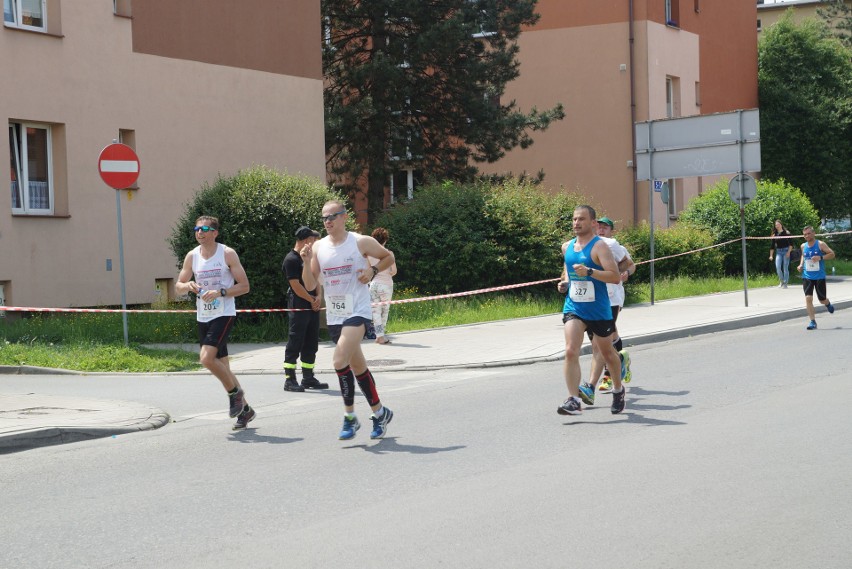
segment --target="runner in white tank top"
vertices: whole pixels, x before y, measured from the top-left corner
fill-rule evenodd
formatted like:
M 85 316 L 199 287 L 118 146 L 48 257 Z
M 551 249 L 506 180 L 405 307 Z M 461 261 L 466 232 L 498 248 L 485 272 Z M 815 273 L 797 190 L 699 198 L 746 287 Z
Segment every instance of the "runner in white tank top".
M 229 416 L 238 418 L 233 430 L 245 429 L 256 413 L 246 402 L 244 394 L 238 380 L 230 369 L 227 347 L 228 336 L 236 318 L 235 297 L 246 294 L 250 288 L 248 279 L 237 254 L 233 249 L 217 242 L 219 223 L 215 217 L 202 216 L 197 219 L 193 230 L 198 246 L 186 255 L 175 286 L 177 294 L 192 293 L 196 295 L 201 364 L 211 372 L 222 384 L 229 396 Z
M 317 243 L 304 245 L 300 253 L 304 261 L 302 280 L 309 290 L 316 288 L 318 279 L 322 278 L 330 334 L 336 345 L 333 357 L 333 362 L 339 381 L 345 409 L 344 420 L 338 439 L 350 440 L 361 426 L 354 411 L 354 388 L 356 380 L 371 407 L 373 427 L 370 437 L 375 440 L 384 437 L 394 412 L 382 406 L 374 381 L 361 348 L 361 342 L 372 316 L 368 284 L 377 273 L 394 265 L 394 255 L 371 237 L 346 231 L 347 216 L 345 207 L 341 201 L 331 200 L 322 207 L 322 220 L 328 235 Z M 379 261 L 371 266 L 366 261 L 367 255 Z

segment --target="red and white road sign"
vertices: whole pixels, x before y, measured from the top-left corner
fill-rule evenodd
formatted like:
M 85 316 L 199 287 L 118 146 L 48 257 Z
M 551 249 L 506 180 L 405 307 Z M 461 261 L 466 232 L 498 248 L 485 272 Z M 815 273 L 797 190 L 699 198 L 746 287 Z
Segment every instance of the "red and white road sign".
M 98 169 L 101 177 L 108 186 L 118 190 L 131 187 L 139 177 L 140 165 L 138 157 L 132 148 L 124 144 L 115 143 L 107 146 L 101 151 L 98 160 Z

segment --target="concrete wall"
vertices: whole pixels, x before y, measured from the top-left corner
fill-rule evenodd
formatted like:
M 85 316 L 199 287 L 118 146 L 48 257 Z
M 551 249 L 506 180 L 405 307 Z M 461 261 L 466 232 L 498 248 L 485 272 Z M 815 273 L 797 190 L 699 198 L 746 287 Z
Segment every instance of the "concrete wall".
M 226 1 L 183 2 L 203 16 L 196 27 L 184 8 L 168 22 L 163 21 L 173 3 L 160 0 L 133 3 L 133 18 L 114 16 L 111 3 L 103 0 L 77 0 L 61 3 L 61 22 L 48 20 L 48 28 L 62 30 L 57 36 L 0 27 L 0 115 L 10 121 L 29 121 L 53 125 L 55 215 L 42 217 L 12 215 L 8 189 L 0 201 L 0 281 L 5 283 L 6 304 L 21 306 L 87 306 L 120 304 L 116 192 L 106 186 L 97 173 L 97 158 L 102 148 L 119 137 L 119 129 L 133 130 L 142 168 L 137 190 L 120 192 L 122 215 L 128 304 L 152 302 L 157 279 L 173 279 L 179 271 L 165 241 L 184 204 L 205 183 L 257 164 L 325 179 L 320 41 L 319 0 L 288 2 L 288 10 L 274 9 L 269 21 L 287 21 L 285 28 L 305 31 L 290 38 L 274 26 L 226 25 L 241 16 L 225 9 Z M 230 59 L 212 52 L 190 53 L 180 47 L 197 43 L 193 38 L 236 44 L 271 45 L 268 50 L 248 49 Z M 181 42 L 167 41 L 158 49 L 157 34 L 185 37 Z M 0 137 L 0 156 L 9 157 L 8 135 Z M 243 11 L 251 5 L 262 11 L 269 3 L 241 2 Z M 105 271 L 106 260 L 112 259 L 113 271 Z

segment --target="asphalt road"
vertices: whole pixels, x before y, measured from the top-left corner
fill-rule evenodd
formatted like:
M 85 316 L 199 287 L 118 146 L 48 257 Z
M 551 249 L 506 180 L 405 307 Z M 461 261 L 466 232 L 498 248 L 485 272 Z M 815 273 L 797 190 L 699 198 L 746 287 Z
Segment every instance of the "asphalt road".
M 367 407 L 362 398 L 356 404 L 364 426 L 353 442 L 337 441 L 342 410 L 337 393 L 284 394 L 276 377 L 246 376 L 242 381 L 259 414 L 253 430 L 232 434 L 220 387 L 209 377 L 130 377 L 3 376 L 4 385 L 46 393 L 135 400 L 164 408 L 177 421 L 159 430 L 0 455 L 0 482 L 3 492 L 1 567 L 73 568 L 254 567 L 516 568 L 521 567 L 669 568 L 849 568 L 852 557 L 849 473 L 852 469 L 848 402 L 852 393 L 848 346 L 852 343 L 852 311 L 839 311 L 816 332 L 806 332 L 800 320 L 646 346 L 631 351 L 634 373 L 624 415 L 611 416 L 607 394 L 579 417 L 562 417 L 554 411 L 565 395 L 560 363 L 482 370 L 378 374 L 379 393 L 396 414 L 385 441 L 370 441 Z

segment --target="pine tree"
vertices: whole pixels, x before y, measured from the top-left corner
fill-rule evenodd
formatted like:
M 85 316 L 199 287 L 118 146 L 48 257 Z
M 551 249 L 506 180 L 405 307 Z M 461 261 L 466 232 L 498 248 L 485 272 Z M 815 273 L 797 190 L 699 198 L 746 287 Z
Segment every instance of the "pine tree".
M 817 9 L 818 14 L 829 26 L 833 34 L 841 40 L 846 47 L 852 49 L 852 4 L 847 0 L 824 0 L 824 6 Z
M 539 18 L 535 11 L 537 0 L 322 0 L 321 7 L 326 27 L 323 60 L 325 79 L 326 146 L 329 169 L 345 189 L 367 188 L 370 223 L 384 206 L 384 189 L 391 174 L 412 167 L 435 179 L 471 180 L 478 172 L 477 163 L 494 162 L 515 146 L 525 148 L 534 143 L 530 132 L 546 129 L 552 121 L 565 117 L 561 103 L 550 110 L 522 112 L 514 101 L 501 101 L 507 84 L 519 75 L 517 40 L 524 26 L 533 26 Z

